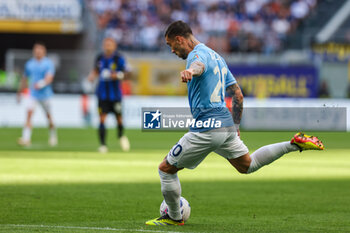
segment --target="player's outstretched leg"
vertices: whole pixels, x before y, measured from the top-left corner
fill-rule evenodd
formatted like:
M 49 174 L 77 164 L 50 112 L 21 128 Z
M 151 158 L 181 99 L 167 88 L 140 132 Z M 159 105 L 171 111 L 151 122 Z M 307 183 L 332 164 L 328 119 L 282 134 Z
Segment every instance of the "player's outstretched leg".
M 312 150 L 323 150 L 324 148 L 323 144 L 317 137 L 313 136 L 309 136 L 302 133 L 297 133 L 292 139 L 291 141 L 284 142 L 267 145 L 260 148 L 250 155 L 249 154 L 239 157 L 235 159 L 229 159 L 230 163 L 239 171 L 242 173 L 246 173 L 248 174 L 256 171 L 262 167 L 271 163 L 279 158 L 285 154 L 293 151 Z
M 317 137 L 313 136 L 309 136 L 299 132 L 299 133 L 295 134 L 290 142 L 283 142 L 265 146 L 260 148 L 256 151 L 250 156 L 251 160 L 251 163 L 248 169 L 247 173 L 251 173 L 257 170 L 263 166 L 267 165 L 279 158 L 283 155 L 290 152 L 300 150 L 298 151 L 307 150 L 323 150 L 324 148 L 323 144 Z
M 177 168 L 171 165 L 166 163 L 165 159 L 161 164 L 159 168 L 159 173 L 161 184 L 161 190 L 165 201 L 168 206 L 169 212 L 165 215 L 155 219 L 147 221 L 145 225 L 156 225 L 160 226 L 171 225 L 185 225 L 180 211 L 180 207 L 181 187 L 179 179 L 177 175 Z
M 279 142 L 281 143 L 277 143 L 264 146 L 260 148 L 251 154 L 250 157 L 251 161 L 248 169 L 246 173 L 250 173 L 254 172 L 262 167 L 271 163 L 279 158 L 285 154 L 286 154 L 293 151 L 298 151 L 299 149 L 296 145 L 292 144 L 289 142 Z

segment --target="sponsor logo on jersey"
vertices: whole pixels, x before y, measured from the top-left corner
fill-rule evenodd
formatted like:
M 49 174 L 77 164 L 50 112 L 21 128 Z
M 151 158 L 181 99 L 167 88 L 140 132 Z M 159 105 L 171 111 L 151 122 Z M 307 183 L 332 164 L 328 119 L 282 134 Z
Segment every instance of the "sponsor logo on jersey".
M 112 70 L 116 70 L 117 66 L 116 63 L 112 62 L 114 63 L 111 63 L 110 68 Z

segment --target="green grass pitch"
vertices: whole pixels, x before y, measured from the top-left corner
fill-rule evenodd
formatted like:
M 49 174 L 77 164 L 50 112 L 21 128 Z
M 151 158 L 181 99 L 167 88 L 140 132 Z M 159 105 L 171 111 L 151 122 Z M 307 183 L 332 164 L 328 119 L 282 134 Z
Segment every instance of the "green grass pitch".
M 110 153 L 104 155 L 97 153 L 97 132 L 93 129 L 59 129 L 59 146 L 51 149 L 47 144 L 47 129 L 35 129 L 33 133 L 33 144 L 31 148 L 24 149 L 16 145 L 16 141 L 22 130 L 17 128 L 0 128 L 0 232 L 168 232 L 192 232 L 196 233 L 239 232 L 350 232 L 350 134 L 323 132 L 315 133 L 324 141 L 326 151 L 311 151 L 290 153 L 274 163 L 250 175 L 243 175 L 234 170 L 223 158 L 211 153 L 196 170 L 184 170 L 179 173 L 184 197 L 191 203 L 192 211 L 189 221 L 182 227 L 153 227 L 144 225 L 145 221 L 158 216 L 162 199 L 157 169 L 159 163 L 183 133 L 179 132 L 170 132 L 149 133 L 136 130 L 126 130 L 133 149 L 128 153 L 122 153 L 115 138 L 115 130 L 109 130 L 108 141 Z M 242 132 L 242 138 L 251 151 L 269 143 L 289 140 L 294 133 L 282 132 Z

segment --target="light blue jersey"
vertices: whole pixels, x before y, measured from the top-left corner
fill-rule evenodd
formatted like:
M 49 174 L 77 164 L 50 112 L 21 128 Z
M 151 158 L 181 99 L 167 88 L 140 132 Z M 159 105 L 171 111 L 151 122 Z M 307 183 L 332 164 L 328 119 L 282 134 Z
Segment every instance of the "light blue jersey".
M 200 42 L 188 55 L 186 69 L 188 69 L 193 62 L 198 61 L 205 65 L 205 69 L 201 76 L 193 77 L 191 81 L 187 83 L 188 89 L 188 95 L 191 111 L 194 118 L 197 121 L 208 122 L 209 127 L 204 126 L 202 128 L 200 124 L 190 128 L 191 131 L 205 131 L 214 128 L 226 127 L 233 126 L 233 120 L 230 112 L 226 106 L 225 99 L 225 88 L 237 82 L 229 70 L 226 63 L 222 57 L 214 51 Z M 211 124 L 211 123 L 220 121 L 221 122 L 220 126 Z
M 38 61 L 37 59 L 33 58 L 26 62 L 24 76 L 28 78 L 30 92 L 33 97 L 39 100 L 47 99 L 53 95 L 53 93 L 51 85 L 48 85 L 41 89 L 37 90 L 33 86 L 39 81 L 43 79 L 44 79 L 47 74 L 52 74 L 53 76 L 55 72 L 55 68 L 53 63 L 49 58 L 45 57 Z

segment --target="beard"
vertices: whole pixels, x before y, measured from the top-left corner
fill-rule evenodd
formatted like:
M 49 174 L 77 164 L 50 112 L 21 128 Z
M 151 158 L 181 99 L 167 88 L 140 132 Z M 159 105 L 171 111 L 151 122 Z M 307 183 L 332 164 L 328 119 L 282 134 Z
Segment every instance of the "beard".
M 186 60 L 188 56 L 188 55 L 185 51 L 181 51 L 177 54 L 179 56 L 177 57 L 183 58 L 181 59 Z
M 188 56 L 188 54 L 182 54 L 178 56 L 184 60 L 186 60 Z
M 178 52 L 175 52 L 176 55 L 181 58 L 185 60 L 187 59 L 188 55 L 188 54 L 185 49 L 178 48 L 174 49 Z

